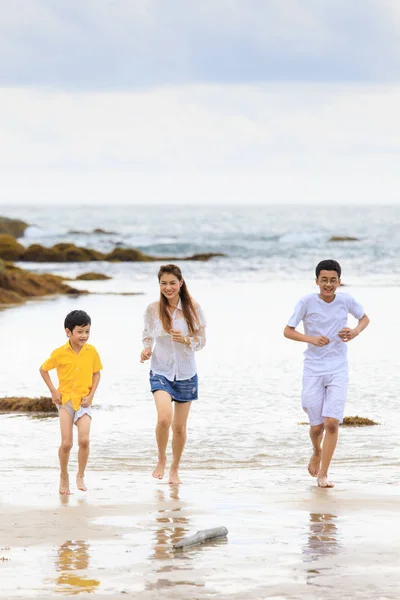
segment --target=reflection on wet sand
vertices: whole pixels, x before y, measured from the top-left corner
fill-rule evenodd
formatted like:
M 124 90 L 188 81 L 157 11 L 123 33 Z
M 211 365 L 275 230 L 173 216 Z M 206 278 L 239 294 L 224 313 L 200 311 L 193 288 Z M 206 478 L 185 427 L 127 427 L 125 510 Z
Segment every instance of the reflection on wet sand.
M 178 486 L 170 486 L 169 493 L 169 497 L 172 502 L 172 507 L 166 507 L 167 503 L 165 490 L 157 490 L 157 501 L 163 506 L 157 512 L 156 523 L 154 552 L 153 557 L 157 559 L 170 558 L 174 557 L 173 545 L 182 539 L 189 530 L 189 519 L 181 515 L 182 507 L 179 501 L 179 491 Z
M 56 570 L 59 574 L 56 580 L 57 587 L 57 591 L 76 594 L 84 592 L 94 592 L 100 583 L 98 580 L 85 578 L 84 574 L 76 573 L 79 571 L 86 571 L 89 567 L 89 561 L 90 555 L 89 550 L 90 546 L 87 542 L 79 540 L 69 540 L 60 546 L 57 556 L 56 563 Z
M 157 579 L 146 584 L 146 589 L 151 590 L 177 586 L 188 586 L 203 587 L 205 583 L 198 583 L 194 581 L 175 579 L 178 572 L 184 570 L 188 570 L 188 556 L 174 551 L 173 545 L 182 539 L 189 532 L 189 518 L 182 515 L 182 506 L 179 500 L 179 486 L 169 486 L 168 494 L 171 501 L 171 507 L 168 506 L 168 500 L 164 490 L 157 490 L 157 501 L 162 507 L 157 511 L 156 522 L 154 551 L 151 558 L 163 561 L 157 564 L 157 568 L 155 572 Z M 170 574 L 171 579 L 168 577 L 167 573 Z
M 314 562 L 324 557 L 331 556 L 337 553 L 340 547 L 338 540 L 338 534 L 336 522 L 337 516 L 329 514 L 310 513 L 309 530 L 307 545 L 303 548 L 303 558 L 304 562 Z M 320 570 L 315 568 L 306 570 L 310 584 L 314 578 L 320 574 Z

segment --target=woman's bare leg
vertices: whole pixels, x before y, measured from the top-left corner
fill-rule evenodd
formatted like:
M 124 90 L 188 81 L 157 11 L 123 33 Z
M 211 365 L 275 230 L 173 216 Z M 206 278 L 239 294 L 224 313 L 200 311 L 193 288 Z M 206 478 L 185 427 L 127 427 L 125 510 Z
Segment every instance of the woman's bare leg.
M 173 484 L 177 483 L 181 483 L 178 472 L 181 458 L 186 442 L 186 426 L 191 404 L 191 400 L 183 403 L 175 402 L 172 426 L 173 432 L 172 448 L 173 454 L 173 460 L 170 468 L 169 483 Z
M 169 437 L 169 431 L 172 420 L 172 403 L 171 396 L 166 392 L 162 390 L 158 390 L 154 392 L 154 397 L 156 405 L 157 414 L 156 438 L 158 450 L 158 463 L 152 474 L 154 478 L 159 479 L 163 478 L 166 466 L 166 450 Z

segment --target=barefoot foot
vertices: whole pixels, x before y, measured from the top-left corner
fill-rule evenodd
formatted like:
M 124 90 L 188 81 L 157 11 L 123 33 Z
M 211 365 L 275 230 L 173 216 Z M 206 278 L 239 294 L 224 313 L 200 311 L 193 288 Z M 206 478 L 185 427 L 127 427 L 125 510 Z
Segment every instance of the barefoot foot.
M 160 460 L 159 458 L 157 465 L 152 474 L 153 477 L 160 480 L 163 479 L 166 465 L 166 460 Z
M 327 480 L 327 476 L 323 475 L 324 476 L 318 476 L 317 481 L 318 487 L 325 488 L 333 488 L 334 486 L 335 485 Z
M 321 460 L 321 456 L 322 455 L 313 453 L 313 454 L 310 459 L 308 466 L 308 470 L 309 474 L 313 477 L 317 477 L 320 467 Z
M 60 476 L 59 494 L 64 495 L 70 495 L 69 480 L 68 474 L 67 476 Z
M 178 471 L 176 470 L 170 470 L 169 479 L 169 484 L 181 484 L 182 482 L 179 477 Z
M 83 491 L 87 491 L 87 488 L 84 482 L 84 480 L 83 476 L 81 476 L 77 475 L 76 480 L 77 489 Z

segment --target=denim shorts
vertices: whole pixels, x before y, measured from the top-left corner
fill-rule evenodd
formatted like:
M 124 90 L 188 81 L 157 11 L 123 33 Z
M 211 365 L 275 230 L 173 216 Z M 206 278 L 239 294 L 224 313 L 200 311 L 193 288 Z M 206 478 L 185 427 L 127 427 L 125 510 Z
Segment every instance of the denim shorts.
M 197 374 L 186 380 L 177 380 L 171 381 L 162 375 L 150 371 L 149 379 L 150 381 L 151 393 L 160 390 L 166 391 L 171 397 L 173 401 L 184 403 L 198 399 L 198 378 Z

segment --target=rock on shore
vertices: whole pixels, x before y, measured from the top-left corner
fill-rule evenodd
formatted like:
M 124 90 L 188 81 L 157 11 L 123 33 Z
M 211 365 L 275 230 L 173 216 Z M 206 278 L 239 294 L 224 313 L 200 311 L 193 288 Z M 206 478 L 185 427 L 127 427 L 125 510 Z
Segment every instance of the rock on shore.
M 85 294 L 85 291 L 78 290 L 64 283 L 63 278 L 57 275 L 45 274 L 37 274 L 18 268 L 14 264 L 0 260 L 0 305 L 19 304 L 30 298 L 38 297 L 56 294 Z
M 0 217 L 0 234 L 7 234 L 13 236 L 14 238 L 18 238 L 23 236 L 25 231 L 29 225 L 22 220 L 12 219 L 5 217 Z
M 360 241 L 360 239 L 356 237 L 350 236 L 331 236 L 329 240 L 327 241 L 331 242 L 335 242 L 354 241 Z
M 0 259 L 12 261 L 31 262 L 52 262 L 56 263 L 69 262 L 90 262 L 101 261 L 120 262 L 183 261 L 207 261 L 215 257 L 221 257 L 226 256 L 222 253 L 201 253 L 186 257 L 162 257 L 147 255 L 134 248 L 116 248 L 107 254 L 91 249 L 77 246 L 72 243 L 59 243 L 49 248 L 38 244 L 33 244 L 26 248 L 15 240 L 12 236 L 4 234 L 0 236 Z
M 36 412 L 57 413 L 57 408 L 52 402 L 51 398 L 47 397 L 34 398 L 20 397 L 5 397 L 0 399 L 0 413 L 6 413 L 23 412 L 32 413 Z
M 105 274 L 96 272 L 87 272 L 89 273 L 84 273 L 76 277 L 76 280 L 81 281 L 79 280 L 86 281 L 96 281 L 109 280 L 113 278 Z

